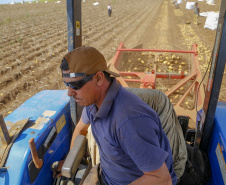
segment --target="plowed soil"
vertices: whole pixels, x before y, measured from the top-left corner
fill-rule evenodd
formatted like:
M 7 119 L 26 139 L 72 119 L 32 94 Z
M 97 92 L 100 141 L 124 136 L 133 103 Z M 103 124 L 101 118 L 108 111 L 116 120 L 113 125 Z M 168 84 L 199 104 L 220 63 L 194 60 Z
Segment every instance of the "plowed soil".
M 61 76 L 59 66 L 63 56 L 67 53 L 67 21 L 66 4 L 64 0 L 62 3 L 40 3 L 8 5 L 0 5 L 0 112 L 5 117 L 29 98 L 40 91 L 47 89 L 65 89 Z M 199 59 L 203 75 L 206 71 L 214 44 L 216 31 L 204 29 L 206 17 L 199 17 L 198 25 L 193 24 L 193 10 L 189 10 L 185 9 L 186 0 L 177 10 L 170 0 L 112 0 L 112 17 L 108 17 L 107 10 L 108 2 L 104 0 L 99 0 L 99 5 L 93 6 L 94 0 L 86 0 L 86 2 L 82 2 L 82 35 L 83 45 L 95 47 L 102 52 L 108 62 L 114 55 L 116 50 L 122 41 L 127 48 L 132 48 L 142 44 L 143 48 L 150 49 L 191 50 L 192 44 L 198 44 Z M 219 11 L 221 0 L 216 0 L 214 5 L 208 5 L 205 1 L 199 2 L 200 12 L 213 11 Z M 122 65 L 122 70 L 128 71 L 135 68 L 144 71 L 148 71 L 147 67 L 143 65 L 137 65 L 139 56 L 134 56 L 134 59 L 129 59 L 137 62 L 131 64 L 127 63 Z M 224 96 L 226 83 L 223 82 L 220 97 L 220 101 L 226 101 Z M 159 89 L 165 92 L 167 88 L 163 82 L 159 81 L 157 85 Z M 180 57 L 186 64 L 190 58 L 176 53 L 175 58 Z M 171 71 L 179 72 L 179 65 L 173 60 L 174 64 Z M 165 73 L 168 69 L 163 65 L 156 69 Z M 204 87 L 206 82 L 207 76 L 204 81 Z M 186 71 L 189 73 L 189 66 Z M 161 57 L 166 57 L 163 53 Z

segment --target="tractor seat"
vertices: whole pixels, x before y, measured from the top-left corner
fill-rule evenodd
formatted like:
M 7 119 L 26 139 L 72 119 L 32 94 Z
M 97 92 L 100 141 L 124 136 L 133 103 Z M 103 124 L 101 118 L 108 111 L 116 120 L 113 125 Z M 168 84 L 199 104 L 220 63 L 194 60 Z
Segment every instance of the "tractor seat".
M 130 88 L 125 88 L 134 94 L 138 96 L 145 102 L 155 111 L 156 111 L 160 118 L 162 125 L 162 127 L 169 140 L 173 156 L 173 167 L 178 179 L 183 175 L 186 164 L 187 158 L 187 152 L 185 140 L 183 132 L 175 111 L 172 104 L 169 99 L 162 91 L 154 89 L 150 89 Z

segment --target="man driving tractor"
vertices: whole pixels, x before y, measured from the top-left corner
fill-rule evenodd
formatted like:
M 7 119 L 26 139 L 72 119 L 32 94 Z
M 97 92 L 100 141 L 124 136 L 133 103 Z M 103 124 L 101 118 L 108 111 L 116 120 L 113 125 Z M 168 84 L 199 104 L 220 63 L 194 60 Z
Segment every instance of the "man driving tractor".
M 96 179 L 101 184 L 118 184 L 122 185 L 129 184 L 171 184 L 175 185 L 177 180 L 175 172 L 174 174 L 172 153 L 168 138 L 162 128 L 158 114 L 148 105 L 137 96 L 130 92 L 119 84 L 115 78 L 120 75 L 108 70 L 106 61 L 104 57 L 99 51 L 92 47 L 79 47 L 68 53 L 64 56 L 60 67 L 61 69 L 64 82 L 68 88 L 68 96 L 73 96 L 76 102 L 84 107 L 81 118 L 74 131 L 71 142 L 71 148 L 77 135 L 86 135 L 88 127 L 91 125 L 92 133 L 99 148 L 100 160 L 100 165 L 94 167 L 91 171 L 96 170 L 100 179 Z M 95 176 L 90 172 L 83 184 L 93 184 Z

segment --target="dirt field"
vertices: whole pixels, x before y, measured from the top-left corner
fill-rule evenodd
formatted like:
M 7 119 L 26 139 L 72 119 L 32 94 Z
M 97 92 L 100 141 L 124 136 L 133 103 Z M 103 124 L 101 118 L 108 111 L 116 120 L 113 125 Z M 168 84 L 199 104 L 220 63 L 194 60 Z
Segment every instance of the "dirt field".
M 0 112 L 5 117 L 30 97 L 42 90 L 47 89 L 64 89 L 65 87 L 62 81 L 59 66 L 62 59 L 63 55 L 67 53 L 67 27 L 66 2 L 58 3 L 40 3 L 8 5 L 0 5 Z M 185 9 L 185 2 L 181 4 L 179 9 L 175 9 L 171 0 L 111 0 L 113 12 L 110 19 L 107 14 L 107 7 L 108 1 L 99 0 L 99 6 L 93 6 L 94 0 L 86 0 L 82 5 L 83 45 L 96 47 L 103 53 L 107 60 L 110 60 L 114 55 L 117 48 L 122 41 L 127 48 L 132 48 L 143 43 L 143 48 L 152 49 L 190 50 L 194 43 L 198 44 L 199 59 L 203 75 L 205 71 L 211 55 L 215 39 L 215 31 L 204 29 L 206 17 L 199 17 L 199 26 L 193 25 L 193 10 L 189 10 Z M 215 0 L 216 5 L 208 5 L 205 1 L 199 2 L 200 12 L 213 11 L 219 11 L 221 0 Z M 226 101 L 224 94 L 226 90 L 226 81 L 222 86 L 220 97 L 220 101 Z M 164 91 L 164 85 L 159 84 L 160 89 Z M 180 69 L 178 65 L 174 65 L 174 70 Z M 128 64 L 123 67 L 128 70 Z M 131 68 L 137 67 L 133 63 Z M 204 86 L 207 79 L 205 77 Z M 186 63 L 186 57 L 184 59 Z

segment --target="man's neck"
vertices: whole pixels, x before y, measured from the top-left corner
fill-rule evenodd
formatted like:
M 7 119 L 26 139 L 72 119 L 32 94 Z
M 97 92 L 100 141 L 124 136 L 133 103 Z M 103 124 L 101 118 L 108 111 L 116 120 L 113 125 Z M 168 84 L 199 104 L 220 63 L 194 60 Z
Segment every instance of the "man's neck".
M 99 109 L 104 100 L 104 98 L 105 98 L 108 91 L 112 83 L 112 80 L 111 82 L 105 79 L 105 81 L 102 87 L 101 86 L 100 95 L 99 101 L 96 105 L 98 109 Z

